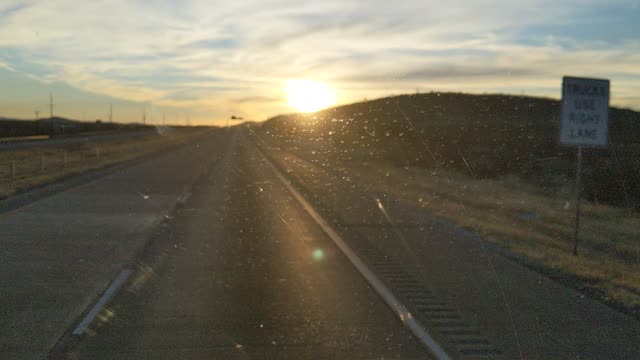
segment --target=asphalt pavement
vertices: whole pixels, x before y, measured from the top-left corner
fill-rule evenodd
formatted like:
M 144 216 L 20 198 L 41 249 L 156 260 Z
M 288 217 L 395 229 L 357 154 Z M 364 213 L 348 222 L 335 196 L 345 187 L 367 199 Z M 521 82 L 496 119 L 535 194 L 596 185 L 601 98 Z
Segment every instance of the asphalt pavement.
M 128 264 L 142 248 L 152 232 L 178 202 L 184 201 L 194 183 L 223 153 L 226 134 L 216 133 L 179 148 L 117 171 L 91 182 L 62 191 L 12 211 L 0 213 L 0 359 L 42 359 L 69 327 L 122 268 Z
M 0 329 L 0 358 L 40 359 L 48 355 L 54 359 L 196 359 L 203 358 L 299 359 L 424 359 L 432 355 L 361 275 L 286 184 L 289 180 L 409 311 L 453 358 L 471 359 L 484 358 L 640 358 L 640 323 L 510 260 L 477 235 L 428 214 L 422 209 L 356 183 L 335 165 L 308 161 L 251 136 L 242 126 L 231 130 L 220 130 L 192 144 L 96 180 L 40 200 L 0 216 L 3 240 L 0 244 L 0 309 L 3 325 Z M 122 286 L 110 292 L 123 270 L 128 275 Z M 112 294 L 92 317 L 87 317 L 107 294 Z M 85 329 L 77 325 L 90 318 Z
M 393 189 L 378 188 L 374 191 L 368 187 L 375 179 L 359 181 L 349 166 L 310 151 L 292 151 L 287 145 L 257 137 L 265 152 L 332 223 L 349 243 L 371 266 L 408 305 L 453 357 L 466 358 L 473 356 L 538 359 L 563 358 L 592 359 L 640 359 L 640 322 L 635 319 L 567 287 L 505 256 L 505 252 L 476 233 L 433 215 L 419 206 L 418 199 L 412 202 L 402 201 L 393 196 Z M 441 302 L 441 307 L 426 306 L 412 297 L 417 288 L 431 296 L 433 302 Z M 404 171 L 390 166 L 385 171 Z
M 225 157 L 197 182 L 188 201 L 174 211 L 153 236 L 130 281 L 81 338 L 66 337 L 54 354 L 56 358 L 89 359 L 154 358 L 219 359 L 423 359 L 429 356 L 426 350 L 393 313 L 276 177 L 264 158 L 246 137 L 231 142 Z

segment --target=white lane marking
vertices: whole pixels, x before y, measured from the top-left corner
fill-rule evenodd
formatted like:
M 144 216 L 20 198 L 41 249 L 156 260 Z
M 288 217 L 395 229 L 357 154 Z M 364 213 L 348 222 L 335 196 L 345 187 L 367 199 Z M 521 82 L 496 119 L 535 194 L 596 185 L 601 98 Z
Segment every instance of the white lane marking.
M 266 161 L 279 179 L 322 229 L 334 242 L 383 299 L 394 311 L 399 318 L 432 353 L 438 360 L 450 360 L 449 356 L 444 350 L 432 337 L 428 332 L 412 315 L 408 310 L 381 281 L 364 263 L 345 242 L 338 233 L 333 230 L 330 226 L 313 208 L 306 200 L 290 183 L 272 163 L 268 158 L 264 157 Z
M 111 298 L 122 285 L 130 275 L 133 271 L 129 269 L 124 269 L 126 270 L 122 270 L 118 276 L 112 283 L 99 300 L 73 331 L 71 335 L 79 336 L 83 334 L 88 326 L 92 323 L 95 318 Z

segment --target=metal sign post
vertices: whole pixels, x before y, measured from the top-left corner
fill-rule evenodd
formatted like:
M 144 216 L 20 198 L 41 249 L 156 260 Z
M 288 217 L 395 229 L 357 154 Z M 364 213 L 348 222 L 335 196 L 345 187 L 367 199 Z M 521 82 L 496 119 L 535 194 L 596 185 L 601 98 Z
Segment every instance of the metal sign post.
M 573 254 L 578 256 L 578 237 L 580 218 L 581 189 L 582 157 L 582 146 L 578 146 L 577 151 L 577 162 L 576 183 L 576 187 L 575 194 L 576 192 L 575 209 L 576 210 L 575 217 L 575 224 L 573 236 Z
M 608 120 L 610 84 L 609 80 L 569 77 L 564 77 L 562 88 L 562 121 L 560 133 L 560 144 L 568 146 L 577 146 L 576 198 L 576 214 L 573 238 L 573 254 L 578 255 L 578 237 L 581 212 L 580 208 L 581 200 L 583 147 L 593 147 L 606 148 L 608 144 Z

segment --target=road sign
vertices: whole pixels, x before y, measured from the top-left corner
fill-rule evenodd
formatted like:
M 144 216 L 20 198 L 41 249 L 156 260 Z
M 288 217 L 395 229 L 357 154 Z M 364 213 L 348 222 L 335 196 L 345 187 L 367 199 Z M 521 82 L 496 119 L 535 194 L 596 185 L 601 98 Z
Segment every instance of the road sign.
M 564 145 L 577 146 L 577 153 L 576 160 L 577 164 L 576 179 L 576 211 L 573 238 L 573 254 L 578 256 L 578 236 L 581 213 L 580 209 L 581 195 L 582 156 L 582 147 L 608 147 L 608 128 L 609 96 L 610 84 L 609 80 L 569 77 L 564 76 L 562 87 L 562 120 L 560 138 L 560 143 Z
M 609 95 L 610 84 L 608 80 L 570 77 L 564 77 L 562 88 L 562 121 L 560 139 L 561 145 L 578 146 L 603 147 L 608 146 L 608 129 Z

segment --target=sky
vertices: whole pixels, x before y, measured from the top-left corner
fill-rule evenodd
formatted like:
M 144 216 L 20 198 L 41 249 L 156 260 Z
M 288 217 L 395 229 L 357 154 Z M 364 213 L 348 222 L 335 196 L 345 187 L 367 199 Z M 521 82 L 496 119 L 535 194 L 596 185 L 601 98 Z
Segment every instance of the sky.
M 297 79 L 321 81 L 335 91 L 338 105 L 395 94 L 436 91 L 523 94 L 559 98 L 562 75 L 607 78 L 611 80 L 611 105 L 640 110 L 640 0 L 601 1 L 579 0 L 467 1 L 401 0 L 278 1 L 264 0 L 223 1 L 211 0 L 72 0 L 0 0 L 0 116 L 33 118 L 37 109 L 41 116 L 48 116 L 49 93 L 53 94 L 54 114 L 84 120 L 107 119 L 111 103 L 115 122 L 141 121 L 144 112 L 149 123 L 166 123 L 220 124 L 233 115 L 259 121 L 278 114 L 295 112 L 287 105 L 286 82 Z

